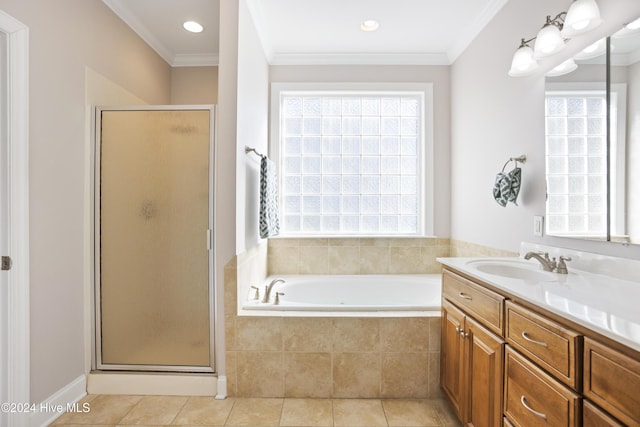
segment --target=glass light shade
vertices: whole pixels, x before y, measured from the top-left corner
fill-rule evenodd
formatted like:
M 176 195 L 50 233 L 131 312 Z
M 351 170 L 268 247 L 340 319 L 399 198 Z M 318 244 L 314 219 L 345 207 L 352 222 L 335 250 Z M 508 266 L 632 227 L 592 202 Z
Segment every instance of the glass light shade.
M 575 0 L 570 7 L 565 18 L 562 33 L 563 37 L 572 37 L 589 31 L 599 26 L 602 22 L 598 6 L 594 0 Z
M 595 58 L 602 55 L 606 53 L 606 39 L 601 39 L 596 42 L 588 46 L 580 52 L 575 55 L 573 59 L 581 60 L 585 60 Z
M 568 74 L 577 69 L 577 65 L 573 59 L 574 58 L 570 58 L 562 63 L 555 67 L 546 74 L 546 76 L 551 77 L 560 76 L 566 74 Z
M 534 59 L 533 50 L 527 45 L 523 43 L 516 51 L 513 58 L 511 68 L 508 73 L 509 76 L 516 77 L 529 75 L 536 71 L 538 67 L 538 62 Z
M 625 25 L 626 28 L 633 31 L 633 30 L 637 30 L 640 29 L 640 18 L 637 19 Z
M 556 25 L 548 23 L 541 29 L 537 35 L 534 47 L 534 57 L 537 59 L 547 57 L 555 54 L 564 49 L 566 45 L 560 31 Z

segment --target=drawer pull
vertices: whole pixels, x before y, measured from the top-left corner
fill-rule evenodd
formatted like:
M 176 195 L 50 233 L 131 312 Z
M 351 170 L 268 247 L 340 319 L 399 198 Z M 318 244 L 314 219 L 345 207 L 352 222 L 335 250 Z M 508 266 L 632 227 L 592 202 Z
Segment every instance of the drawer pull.
M 469 300 L 472 300 L 472 297 L 469 295 L 462 292 L 460 292 L 459 295 L 461 298 Z
M 521 334 L 522 338 L 529 342 L 546 348 L 548 347 L 547 343 L 535 340 L 528 337 L 526 331 L 523 331 Z
M 526 409 L 535 415 L 543 419 L 547 418 L 546 414 L 537 411 L 532 408 L 527 404 L 526 399 L 524 395 L 522 395 L 520 400 L 525 409 Z

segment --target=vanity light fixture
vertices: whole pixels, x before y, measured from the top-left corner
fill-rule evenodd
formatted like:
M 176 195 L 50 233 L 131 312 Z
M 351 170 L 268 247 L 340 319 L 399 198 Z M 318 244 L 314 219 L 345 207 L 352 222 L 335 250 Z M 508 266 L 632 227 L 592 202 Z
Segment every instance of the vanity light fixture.
M 514 55 L 512 62 L 511 68 L 508 73 L 509 76 L 516 77 L 529 75 L 536 71 L 538 67 L 538 64 L 534 57 L 534 50 L 527 44 L 534 39 L 528 40 L 522 39 L 521 44 Z
M 370 32 L 375 31 L 379 28 L 379 22 L 376 20 L 370 19 L 362 22 L 360 26 L 361 30 L 366 32 Z
M 640 18 L 624 25 L 622 29 L 615 33 L 611 38 L 621 38 L 631 36 L 639 32 L 640 30 Z
M 567 38 L 582 34 L 599 26 L 602 22 L 598 6 L 594 0 L 574 0 L 566 14 L 564 21 L 564 27 L 562 30 L 563 37 Z
M 629 23 L 625 25 L 626 28 L 632 31 L 634 31 L 640 29 L 640 18 L 636 19 L 636 20 Z
M 553 55 L 564 49 L 566 45 L 560 31 L 563 27 L 563 12 L 551 20 L 551 16 L 547 16 L 545 25 L 542 28 L 538 33 L 535 39 L 534 52 L 535 59 L 538 59 Z
M 525 76 L 533 73 L 538 67 L 537 60 L 554 55 L 566 48 L 565 39 L 592 30 L 601 24 L 602 20 L 595 0 L 574 0 L 570 7 L 568 12 L 561 12 L 551 19 L 551 15 L 547 15 L 545 23 L 536 36 L 528 40 L 522 39 L 521 43 L 514 55 L 511 68 L 508 74 L 512 76 Z M 533 50 L 528 44 L 535 40 Z
M 571 73 L 577 69 L 577 65 L 573 58 L 569 58 L 569 59 L 555 67 L 545 75 L 549 77 L 554 77 L 563 75 Z
M 204 29 L 202 25 L 195 21 L 187 21 L 183 23 L 183 28 L 188 31 L 194 33 L 199 33 L 203 31 Z
M 600 56 L 604 54 L 606 50 L 606 39 L 603 38 L 592 44 L 588 46 L 574 56 L 574 59 L 581 60 L 585 60 L 594 58 Z

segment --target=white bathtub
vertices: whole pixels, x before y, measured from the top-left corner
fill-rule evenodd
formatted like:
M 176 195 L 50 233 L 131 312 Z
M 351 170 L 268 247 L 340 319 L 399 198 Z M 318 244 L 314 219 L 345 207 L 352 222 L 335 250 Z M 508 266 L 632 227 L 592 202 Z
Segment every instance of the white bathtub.
M 268 277 L 259 287 L 259 300 L 254 300 L 254 290 L 250 291 L 246 301 L 242 304 L 242 309 L 247 310 L 298 312 L 317 312 L 324 316 L 332 312 L 338 315 L 348 312 L 371 313 L 384 312 L 384 315 L 391 312 L 418 313 L 422 315 L 439 316 L 441 304 L 441 274 L 422 274 L 420 275 L 281 275 Z M 269 303 L 261 303 L 266 285 L 275 279 L 284 279 L 285 283 L 278 283 L 273 286 Z M 279 304 L 274 304 L 276 292 L 284 293 L 279 298 Z

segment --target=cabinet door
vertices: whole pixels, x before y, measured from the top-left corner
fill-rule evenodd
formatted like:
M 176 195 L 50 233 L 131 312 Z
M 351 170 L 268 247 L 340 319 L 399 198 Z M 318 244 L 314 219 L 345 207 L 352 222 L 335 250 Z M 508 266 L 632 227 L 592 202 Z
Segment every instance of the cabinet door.
M 468 356 L 468 385 L 467 413 L 464 425 L 478 427 L 499 427 L 502 423 L 503 366 L 504 354 L 504 341 L 499 337 L 489 331 L 474 320 L 468 317 L 465 320 L 465 345 Z
M 640 361 L 623 354 L 587 337 L 584 342 L 584 395 L 627 425 L 640 426 Z
M 465 314 L 446 300 L 443 300 L 442 313 L 441 356 L 441 385 L 443 390 L 449 399 L 459 418 L 463 419 L 463 412 L 464 404 L 463 400 L 464 386 L 464 342 L 460 332 L 464 330 Z

